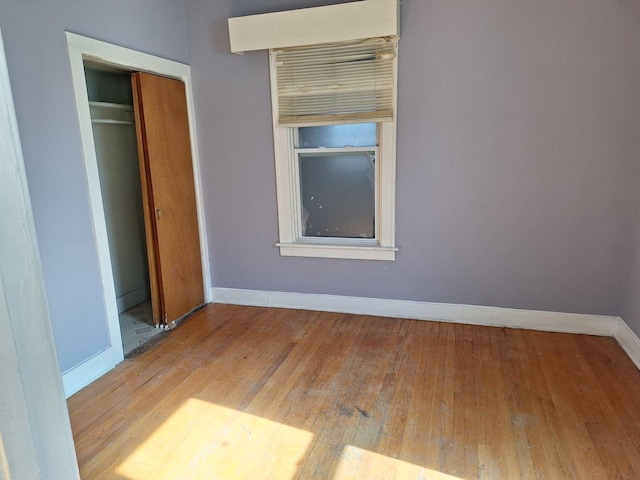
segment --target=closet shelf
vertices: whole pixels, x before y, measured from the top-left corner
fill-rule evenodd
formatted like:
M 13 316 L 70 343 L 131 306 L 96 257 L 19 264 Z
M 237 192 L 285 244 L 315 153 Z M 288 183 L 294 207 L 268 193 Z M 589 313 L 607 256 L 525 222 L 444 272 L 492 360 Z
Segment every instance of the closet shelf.
M 134 125 L 134 122 L 129 120 L 104 119 L 93 119 L 92 118 L 91 123 L 110 124 L 130 125 Z
M 92 123 L 109 124 L 132 125 L 134 124 L 133 106 L 121 104 L 104 102 L 90 101 L 89 103 Z
M 127 111 L 133 111 L 133 105 L 128 105 L 115 103 L 103 102 L 93 101 L 89 101 L 89 106 L 92 107 L 108 109 Z

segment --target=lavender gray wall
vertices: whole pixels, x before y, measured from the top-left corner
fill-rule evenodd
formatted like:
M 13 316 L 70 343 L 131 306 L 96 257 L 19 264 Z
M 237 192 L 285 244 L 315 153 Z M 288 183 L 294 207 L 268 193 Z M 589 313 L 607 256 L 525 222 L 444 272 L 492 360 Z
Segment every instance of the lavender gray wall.
M 109 341 L 97 255 L 91 219 L 86 178 L 69 61 L 66 46 L 65 30 L 184 62 L 188 61 L 183 1 L 170 0 L 112 1 L 88 0 L 58 0 L 54 2 L 41 0 L 0 0 L 0 26 L 3 34 L 26 167 L 60 367 L 63 372 L 105 349 Z
M 277 224 L 267 57 L 265 51 L 238 56 L 229 53 L 226 18 L 233 16 L 340 2 L 316 0 L 187 0 L 186 15 L 181 1 L 88 1 L 0 0 L 0 27 L 3 31 L 61 370 L 68 369 L 107 347 L 108 338 L 64 29 L 183 62 L 191 56 L 214 286 L 355 295 L 603 314 L 622 314 L 640 334 L 640 306 L 635 294 L 640 290 L 640 230 L 632 236 L 631 217 L 640 140 L 640 5 L 634 2 L 546 0 L 492 0 L 474 3 L 445 0 L 403 0 L 400 60 L 397 221 L 398 260 L 392 263 L 288 258 L 280 257 L 276 248 Z
M 599 314 L 620 315 L 630 241 L 632 199 L 640 142 L 640 5 L 636 2 L 545 0 L 491 0 L 477 3 L 445 0 L 402 0 L 401 12 L 397 178 L 397 260 L 393 263 L 280 257 L 274 243 L 278 240 L 267 53 L 259 52 L 236 56 L 229 53 L 227 17 L 337 2 L 281 0 L 187 0 L 187 19 L 214 286 L 351 295 Z
M 630 250 L 628 270 L 625 279 L 623 306 L 622 317 L 629 327 L 640 337 L 640 194 L 640 175 L 637 175 L 638 182 L 636 188 L 636 192 L 634 210 L 634 226 L 632 236 L 632 246 Z M 638 163 L 638 174 L 640 174 L 640 163 Z

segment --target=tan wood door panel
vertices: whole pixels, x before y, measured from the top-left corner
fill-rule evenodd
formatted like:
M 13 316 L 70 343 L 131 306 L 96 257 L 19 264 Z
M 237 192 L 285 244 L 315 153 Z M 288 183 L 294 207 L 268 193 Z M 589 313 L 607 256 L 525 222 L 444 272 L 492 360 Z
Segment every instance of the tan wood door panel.
M 181 81 L 143 73 L 133 73 L 132 80 L 145 212 L 152 296 L 154 311 L 159 313 L 166 322 L 171 322 L 204 303 L 202 271 L 197 213 L 185 87 Z

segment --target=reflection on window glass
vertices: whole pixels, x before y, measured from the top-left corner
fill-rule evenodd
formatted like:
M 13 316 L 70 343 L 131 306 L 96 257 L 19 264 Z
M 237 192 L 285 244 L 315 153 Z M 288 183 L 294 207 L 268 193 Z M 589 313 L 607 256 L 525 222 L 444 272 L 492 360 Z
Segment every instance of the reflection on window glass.
M 315 153 L 299 153 L 300 188 L 303 209 L 302 214 L 303 235 L 309 237 L 375 238 L 375 151 L 367 152 Z
M 376 123 L 369 123 L 365 124 L 354 124 L 332 125 L 312 127 L 301 127 L 298 129 L 299 137 L 299 146 L 302 148 L 308 148 L 323 147 L 330 148 L 353 147 L 368 147 L 376 145 Z

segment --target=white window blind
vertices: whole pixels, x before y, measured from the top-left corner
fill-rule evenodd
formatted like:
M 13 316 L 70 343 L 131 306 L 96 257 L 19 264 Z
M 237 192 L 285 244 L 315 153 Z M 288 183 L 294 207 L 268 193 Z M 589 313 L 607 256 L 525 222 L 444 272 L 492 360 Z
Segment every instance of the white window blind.
M 391 121 L 394 115 L 397 42 L 395 38 L 374 38 L 359 41 L 287 48 L 271 51 L 272 69 L 276 68 L 271 80 L 276 82 L 277 119 L 280 126 L 287 127 L 336 123 L 374 122 Z

